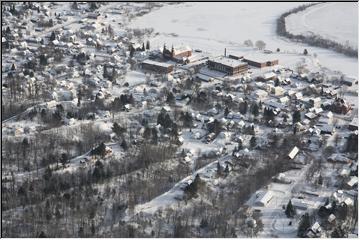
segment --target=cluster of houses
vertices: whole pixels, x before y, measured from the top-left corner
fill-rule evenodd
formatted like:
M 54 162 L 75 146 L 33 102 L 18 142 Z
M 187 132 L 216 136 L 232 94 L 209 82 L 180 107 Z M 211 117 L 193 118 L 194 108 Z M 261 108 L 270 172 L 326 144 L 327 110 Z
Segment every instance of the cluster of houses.
M 174 46 L 167 48 L 165 44 L 162 49 L 145 49 L 133 43 L 131 30 L 117 32 L 110 26 L 103 25 L 97 21 L 100 15 L 96 12 L 89 12 L 86 18 L 71 23 L 79 24 L 78 29 L 63 26 L 55 29 L 51 27 L 62 24 L 75 16 L 70 12 L 61 12 L 53 17 L 43 5 L 35 3 L 26 3 L 20 8 L 3 10 L 5 15 L 22 13 L 32 23 L 20 22 L 14 17 L 6 21 L 2 30 L 2 49 L 6 58 L 2 73 L 3 79 L 2 88 L 5 93 L 14 94 L 15 89 L 25 95 L 35 97 L 40 96 L 49 101 L 62 102 L 77 100 L 71 105 L 71 109 L 81 108 L 82 95 L 86 92 L 91 92 L 91 100 L 95 103 L 113 101 L 121 92 L 131 97 L 132 101 L 126 101 L 122 109 L 128 111 L 138 108 L 143 108 L 144 118 L 151 119 L 154 114 L 144 110 L 150 105 L 162 105 L 167 96 L 161 93 L 163 88 L 170 89 L 174 96 L 175 106 L 180 109 L 186 109 L 193 120 L 190 136 L 194 141 L 201 141 L 206 144 L 219 143 L 215 153 L 219 155 L 227 153 L 225 144 L 229 145 L 240 142 L 237 132 L 251 132 L 241 140 L 249 143 L 252 135 L 265 129 L 272 131 L 292 131 L 303 134 L 308 150 L 316 152 L 322 147 L 322 142 L 331 143 L 334 136 L 341 135 L 345 139 L 351 134 L 358 134 L 358 119 L 352 105 L 347 102 L 340 92 L 340 88 L 329 84 L 326 75 L 318 72 L 297 72 L 292 69 L 279 65 L 279 61 L 270 54 L 244 55 L 227 54 L 226 49 L 222 56 L 213 56 L 198 49 L 193 51 L 189 46 Z M 348 193 L 356 191 L 358 180 L 354 174 L 357 170 L 357 163 L 338 151 L 328 157 L 328 162 L 342 164 L 340 174 L 343 191 L 334 193 L 332 198 L 340 203 L 350 204 L 351 198 Z M 266 191 L 257 195 L 256 205 L 265 207 L 274 200 L 272 191 Z M 197 111 L 185 106 L 196 97 L 209 105 L 207 110 Z M 303 199 L 292 198 L 294 207 L 303 211 L 317 205 Z M 300 148 L 294 146 L 287 156 L 297 164 L 304 164 L 304 158 L 299 156 Z M 215 102 L 224 102 L 249 109 L 243 113 L 233 109 L 224 114 L 225 106 Z M 198 92 L 182 89 L 183 83 L 189 80 L 200 85 Z M 137 73 L 134 78 L 135 84 L 124 83 L 123 78 L 128 72 Z M 256 113 L 253 108 L 256 103 L 259 112 L 268 114 L 267 119 L 260 123 Z M 338 77 L 344 85 L 350 86 L 357 82 L 347 77 Z M 206 127 L 219 122 L 222 127 L 215 132 L 208 131 Z M 292 182 L 284 175 L 278 175 L 275 181 L 287 184 Z M 241 157 L 244 152 L 250 152 L 247 145 L 244 150 L 234 151 L 233 157 Z M 37 109 L 39 113 L 49 109 L 56 109 L 57 103 L 52 106 L 43 106 Z M 20 135 L 31 130 L 16 129 L 13 134 Z M 320 230 L 318 225 L 314 224 L 311 231 L 316 235 Z M 167 76 L 165 84 L 162 78 L 152 78 L 153 74 Z M 186 141 L 179 132 L 178 142 L 182 144 Z M 19 86 L 13 87 L 14 79 L 20 79 Z M 165 106 L 164 111 L 171 114 L 171 109 Z M 329 216 L 330 221 L 335 221 L 334 214 Z M 294 116 L 294 112 L 300 112 L 297 120 Z M 136 51 L 132 56 L 129 46 Z M 39 13 L 31 16 L 32 9 Z M 248 113 L 251 107 L 254 116 Z M 67 111 L 66 103 L 62 103 Z M 211 97 L 214 102 L 208 102 Z

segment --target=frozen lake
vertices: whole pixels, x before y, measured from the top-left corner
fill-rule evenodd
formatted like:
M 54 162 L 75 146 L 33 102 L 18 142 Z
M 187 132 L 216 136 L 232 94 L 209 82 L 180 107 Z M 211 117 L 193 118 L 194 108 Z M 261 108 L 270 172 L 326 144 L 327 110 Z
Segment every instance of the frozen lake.
M 275 34 L 276 24 L 276 19 L 284 12 L 304 3 L 300 2 L 280 2 L 274 3 L 258 2 L 234 3 L 203 2 L 201 3 L 189 3 L 165 6 L 133 21 L 130 27 L 139 28 L 151 27 L 160 34 L 150 40 L 152 47 L 161 47 L 166 43 L 168 47 L 181 44 L 188 45 L 194 49 L 198 48 L 216 54 L 223 54 L 225 46 L 229 53 L 236 53 L 245 54 L 249 49 L 243 46 L 243 41 L 249 39 L 253 42 L 260 40 L 265 41 L 267 49 L 272 50 L 279 48 L 283 51 L 296 52 L 302 52 L 306 47 L 311 55 L 316 53 L 322 66 L 341 71 L 346 74 L 358 76 L 358 60 L 354 58 L 350 58 L 329 50 L 313 47 L 307 45 L 294 43 L 286 39 L 280 38 Z M 299 59 L 299 55 L 295 56 L 290 54 L 280 58 L 280 64 L 293 63 L 295 58 Z

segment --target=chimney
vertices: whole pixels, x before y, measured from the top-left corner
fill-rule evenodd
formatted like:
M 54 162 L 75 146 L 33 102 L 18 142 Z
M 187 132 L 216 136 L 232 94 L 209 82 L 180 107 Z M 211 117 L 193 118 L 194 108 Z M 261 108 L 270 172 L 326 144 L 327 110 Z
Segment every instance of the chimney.
M 226 47 L 224 50 L 224 55 L 226 58 Z

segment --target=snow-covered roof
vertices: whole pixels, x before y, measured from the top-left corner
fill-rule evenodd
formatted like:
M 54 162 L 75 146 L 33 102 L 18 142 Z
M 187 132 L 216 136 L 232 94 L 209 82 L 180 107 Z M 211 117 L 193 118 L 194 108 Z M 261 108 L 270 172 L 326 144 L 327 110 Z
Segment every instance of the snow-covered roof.
M 315 113 L 309 112 L 305 114 L 306 117 L 310 119 L 313 119 L 317 117 L 317 115 Z
M 294 159 L 297 154 L 298 154 L 299 150 L 299 148 L 295 146 L 288 155 L 290 159 Z
M 261 193 L 258 197 L 256 201 L 257 204 L 265 205 L 272 199 L 273 195 L 270 191 L 265 191 Z
M 276 75 L 274 72 L 267 72 L 269 73 L 264 73 L 263 76 L 265 79 L 269 79 L 277 76 Z
M 351 177 L 351 178 L 347 183 L 348 186 L 353 187 L 357 182 L 358 184 L 358 177 L 354 176 Z
M 299 209 L 302 210 L 307 210 L 308 208 L 308 204 L 303 201 L 303 200 L 295 198 L 291 199 L 291 202 L 294 207 Z
M 223 65 L 228 66 L 233 68 L 241 66 L 244 66 L 248 64 L 241 61 L 234 59 L 229 58 L 222 56 L 219 57 L 211 59 L 211 61 L 222 64 Z
M 316 232 L 320 232 L 321 231 L 321 227 L 319 223 L 317 222 L 316 222 L 312 225 L 311 229 L 312 231 L 316 233 Z
M 153 65 L 164 67 L 168 68 L 169 67 L 173 66 L 172 64 L 161 62 L 154 61 L 149 59 L 145 60 L 141 63 L 143 63 Z
M 250 55 L 248 56 L 244 56 L 244 60 L 245 59 L 256 62 L 262 63 L 270 61 L 275 61 L 279 59 L 271 58 L 271 56 L 267 55 Z
M 330 222 L 330 223 L 334 221 L 336 218 L 337 217 L 333 214 L 330 214 L 328 218 L 328 222 Z

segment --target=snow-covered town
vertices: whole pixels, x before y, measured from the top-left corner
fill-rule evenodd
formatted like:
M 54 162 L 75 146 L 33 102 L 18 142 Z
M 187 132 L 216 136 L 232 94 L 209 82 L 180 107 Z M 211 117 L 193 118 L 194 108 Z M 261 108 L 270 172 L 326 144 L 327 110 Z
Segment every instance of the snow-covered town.
M 81 238 L 93 237 L 220 238 L 358 238 L 358 3 L 246 2 L 241 3 L 179 2 L 2 2 L 2 104 L 1 112 L 2 134 L 2 238 L 42 237 Z M 343 19 L 329 20 L 330 16 L 340 16 L 344 12 L 348 13 Z

